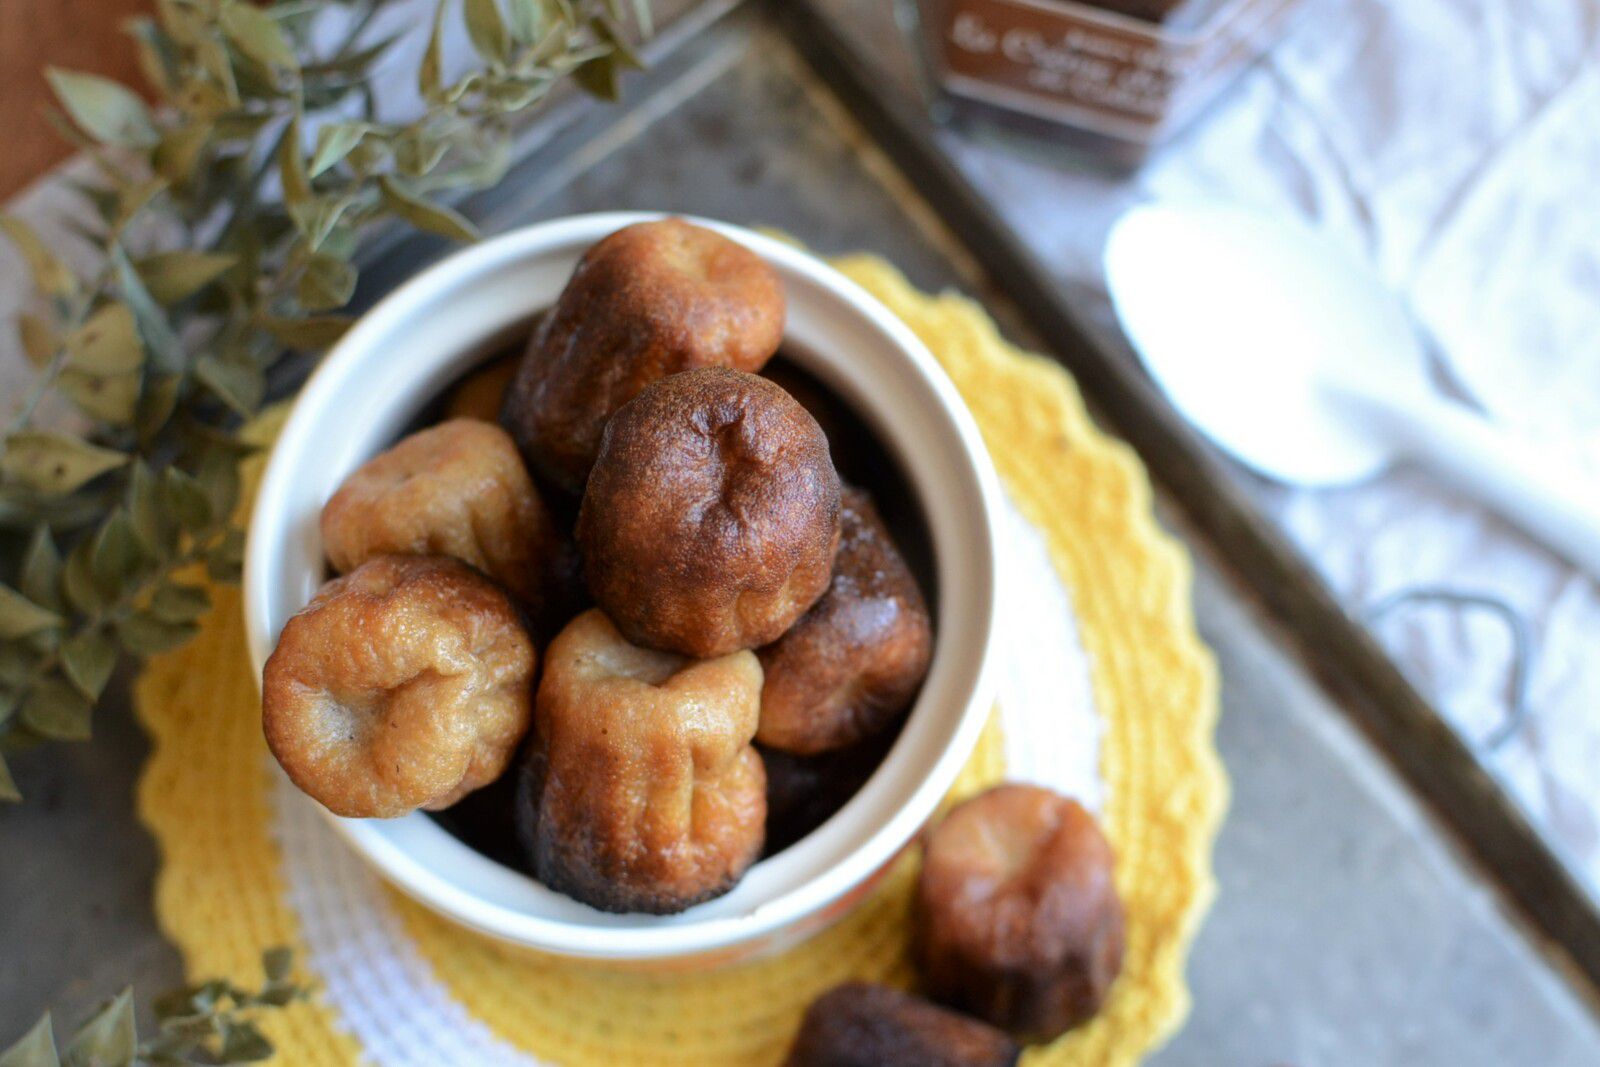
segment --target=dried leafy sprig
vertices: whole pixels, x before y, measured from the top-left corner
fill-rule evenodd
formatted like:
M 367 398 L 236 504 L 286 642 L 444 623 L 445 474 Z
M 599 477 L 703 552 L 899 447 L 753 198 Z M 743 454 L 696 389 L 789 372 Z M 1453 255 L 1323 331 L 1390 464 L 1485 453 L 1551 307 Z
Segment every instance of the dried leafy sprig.
M 368 41 L 373 19 L 391 0 L 286 0 L 264 8 L 242 0 L 156 0 L 155 15 L 128 23 L 156 106 L 110 79 L 53 69 L 47 75 L 62 109 L 57 122 L 95 164 L 99 178 L 77 186 L 95 221 L 74 231 L 98 252 L 94 272 L 78 277 L 37 233 L 18 219 L 0 215 L 0 226 L 28 263 L 41 299 L 15 325 L 37 376 L 6 422 L 0 444 L 0 528 L 29 538 L 0 593 L 0 798 L 18 798 L 3 753 L 41 741 L 88 738 L 92 711 L 122 651 L 148 656 L 190 639 L 210 600 L 191 569 L 202 564 L 217 581 L 237 578 L 244 541 L 235 519 L 238 461 L 261 444 L 252 423 L 264 401 L 294 379 L 292 352 L 316 353 L 336 340 L 350 320 L 340 313 L 358 283 L 352 258 L 363 230 L 386 219 L 462 241 L 475 236 L 471 223 L 436 198 L 445 190 L 494 184 L 507 170 L 513 121 L 567 76 L 594 95 L 614 97 L 620 70 L 639 64 L 626 39 L 622 0 L 460 0 L 460 11 L 481 64 L 457 79 L 444 78 L 440 36 L 455 0 L 439 0 L 416 78 L 425 107 L 418 117 L 398 122 L 380 118 L 373 74 L 397 38 Z M 36 426 L 42 401 L 52 393 L 67 398 L 89 426 L 81 435 Z M 319 21 L 342 18 L 346 31 L 332 48 L 317 45 Z M 639 31 L 648 33 L 648 2 L 633 0 L 631 16 Z
M 75 1031 L 65 1049 L 58 1052 L 50 1014 L 46 1013 L 30 1031 L 0 1055 L 0 1067 L 140 1067 L 177 1067 L 181 1065 L 257 1063 L 272 1058 L 275 1049 L 254 1021 L 260 1014 L 280 1009 L 307 996 L 306 989 L 292 980 L 292 953 L 280 947 L 262 954 L 265 982 L 259 990 L 246 990 L 224 980 L 212 980 L 159 997 L 153 1004 L 160 1033 L 142 1043 L 138 1037 L 132 988 L 128 988 L 109 1000 Z

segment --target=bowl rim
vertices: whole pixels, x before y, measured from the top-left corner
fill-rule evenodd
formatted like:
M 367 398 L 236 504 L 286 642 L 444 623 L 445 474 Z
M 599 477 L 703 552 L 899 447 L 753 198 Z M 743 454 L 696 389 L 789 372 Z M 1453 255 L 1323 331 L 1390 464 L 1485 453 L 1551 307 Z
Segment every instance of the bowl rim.
M 778 934 L 840 900 L 895 858 L 933 813 L 968 759 L 986 720 L 995 686 L 1002 498 L 998 478 L 972 416 L 942 368 L 910 328 L 867 291 L 801 247 L 739 226 L 694 216 L 676 215 L 720 232 L 756 251 L 784 275 L 786 287 L 799 280 L 862 319 L 882 336 L 934 395 L 941 433 L 952 433 L 968 469 L 962 473 L 976 486 L 977 521 L 973 525 L 982 558 L 962 560 L 984 589 L 981 617 L 963 622 L 962 637 L 981 642 L 958 722 L 935 759 L 893 812 L 837 863 L 742 913 L 694 921 L 694 909 L 648 927 L 590 925 L 519 911 L 472 894 L 430 870 L 365 820 L 341 819 L 318 806 L 342 838 L 384 878 L 418 902 L 460 924 L 506 942 L 564 956 L 620 961 L 648 961 L 722 952 Z M 245 561 L 243 611 L 256 682 L 284 619 L 273 620 L 268 588 L 283 566 L 268 543 L 280 544 L 286 533 L 286 500 L 301 458 L 293 445 L 338 410 L 343 377 L 392 339 L 414 307 L 438 300 L 498 265 L 549 256 L 570 246 L 584 247 L 624 225 L 675 215 L 651 211 L 594 213 L 561 217 L 503 233 L 430 264 L 377 301 L 326 354 L 299 392 L 263 474 L 250 522 Z M 937 561 L 940 539 L 930 526 Z

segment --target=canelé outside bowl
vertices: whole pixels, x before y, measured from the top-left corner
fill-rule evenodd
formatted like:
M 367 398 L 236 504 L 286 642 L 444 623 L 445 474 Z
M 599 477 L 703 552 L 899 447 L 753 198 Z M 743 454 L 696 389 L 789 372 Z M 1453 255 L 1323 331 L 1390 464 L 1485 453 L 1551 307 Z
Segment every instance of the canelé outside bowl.
M 788 244 L 732 225 L 698 219 L 766 257 L 784 280 L 789 306 L 783 353 L 831 388 L 866 420 L 903 472 L 927 525 L 937 586 L 934 647 L 930 672 L 900 736 L 870 781 L 832 818 L 790 848 L 756 864 L 730 893 L 674 916 L 608 915 L 561 895 L 473 850 L 421 812 L 390 821 L 329 818 L 336 831 L 386 879 L 428 908 L 502 942 L 546 953 L 658 968 L 700 968 L 774 952 L 827 926 L 861 899 L 929 818 L 970 755 L 991 705 L 994 677 L 1000 489 L 977 428 L 948 378 L 913 333 L 870 295 L 815 257 Z M 384 298 L 354 325 L 307 382 L 282 430 L 261 483 L 250 528 L 243 587 L 248 639 L 257 678 L 286 620 L 309 601 L 326 576 L 318 523 L 320 509 L 350 472 L 396 440 L 447 386 L 525 329 L 529 318 L 555 301 L 583 250 L 616 229 L 657 215 L 608 212 L 554 220 L 484 241 L 431 266 Z

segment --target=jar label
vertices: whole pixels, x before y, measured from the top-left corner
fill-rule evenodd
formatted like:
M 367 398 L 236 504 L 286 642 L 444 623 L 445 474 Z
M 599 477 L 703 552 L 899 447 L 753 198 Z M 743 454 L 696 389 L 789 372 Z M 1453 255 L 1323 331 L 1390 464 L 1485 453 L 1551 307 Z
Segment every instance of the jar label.
M 1212 10 L 1203 28 L 1191 33 L 1069 0 L 944 0 L 924 28 L 945 89 L 957 95 L 1125 139 L 1152 141 L 1161 129 L 1181 121 L 1264 47 L 1290 0 L 1228 0 Z

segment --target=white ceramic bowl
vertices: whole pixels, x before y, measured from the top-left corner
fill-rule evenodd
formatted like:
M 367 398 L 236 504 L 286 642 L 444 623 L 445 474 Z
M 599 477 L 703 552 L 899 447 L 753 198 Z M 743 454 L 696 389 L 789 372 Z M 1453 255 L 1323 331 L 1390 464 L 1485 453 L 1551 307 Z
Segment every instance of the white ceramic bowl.
M 675 916 L 613 915 L 590 909 L 480 855 L 420 813 L 393 820 L 329 819 L 348 843 L 393 884 L 425 905 L 471 928 L 512 944 L 556 954 L 634 964 L 698 967 L 772 951 L 816 931 L 849 910 L 927 820 L 968 757 L 991 705 L 996 601 L 998 483 L 976 427 L 947 377 L 915 335 L 871 296 L 807 252 L 741 228 L 697 219 L 740 241 L 773 263 L 785 282 L 789 308 L 784 352 L 862 413 L 902 469 L 927 521 L 938 589 L 936 635 L 930 673 L 900 737 L 874 776 L 833 818 L 792 847 L 755 865 L 731 893 Z M 256 501 L 245 568 L 245 609 L 250 647 L 257 677 L 285 621 L 308 601 L 325 577 L 317 516 L 348 473 L 390 444 L 443 389 L 521 328 L 532 314 L 554 302 L 582 252 L 604 235 L 652 215 L 609 213 L 565 218 L 490 239 L 431 266 L 378 303 L 339 342 L 305 386 L 276 445 Z

